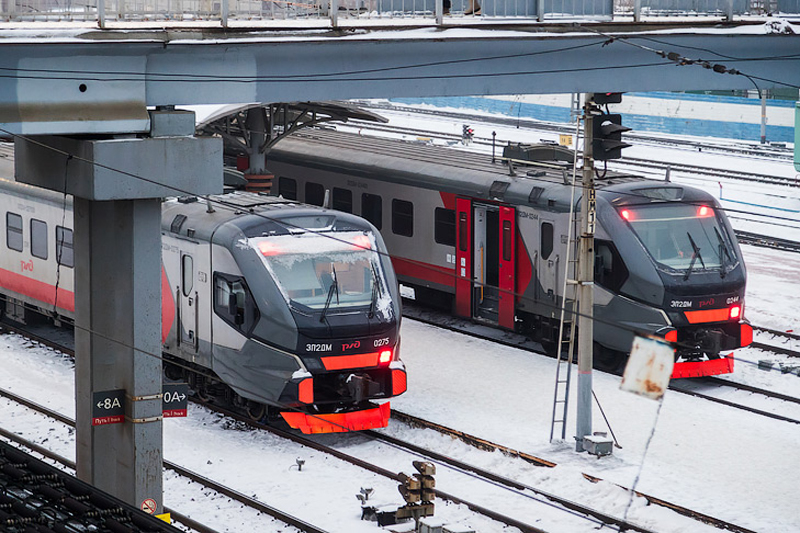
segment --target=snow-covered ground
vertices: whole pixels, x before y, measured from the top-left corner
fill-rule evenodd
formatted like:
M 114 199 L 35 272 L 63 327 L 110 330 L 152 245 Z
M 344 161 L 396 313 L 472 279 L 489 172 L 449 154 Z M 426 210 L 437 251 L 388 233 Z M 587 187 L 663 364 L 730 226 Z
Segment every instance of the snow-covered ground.
M 622 517 L 628 504 L 628 495 L 613 483 L 631 487 L 641 468 L 638 490 L 759 531 L 798 531 L 800 520 L 794 508 L 798 486 L 791 465 L 800 464 L 800 427 L 668 391 L 657 420 L 657 402 L 620 391 L 618 377 L 596 373 L 593 386 L 622 447 L 605 459 L 575 452 L 570 437 L 575 419 L 572 411 L 566 441 L 549 442 L 554 376 L 553 359 L 406 320 L 402 328 L 403 356 L 409 371 L 409 391 L 392 402 L 394 408 L 554 461 L 556 469 L 536 468 L 495 453 L 483 453 L 429 431 L 412 430 L 392 420 L 387 431 L 533 485 Z M 395 483 L 270 435 L 245 429 L 201 408 L 191 407 L 188 418 L 164 421 L 164 457 L 223 482 L 333 532 L 375 531 L 375 524 L 361 521 L 356 495 L 362 486 L 375 488 L 377 501 L 400 504 Z M 35 348 L 18 337 L 0 336 L 4 370 L 0 376 L 0 385 L 74 417 L 72 363 L 47 349 Z M 747 314 L 753 322 L 784 329 L 797 329 L 800 304 L 795 298 L 775 298 L 800 282 L 800 265 L 791 262 L 793 255 L 755 248 L 745 248 L 752 281 L 748 289 Z M 165 504 L 223 531 L 281 531 L 283 527 L 266 517 L 243 517 L 192 484 L 168 474 L 165 481 Z M 0 400 L 1 425 L 74 459 L 74 434 Z M 713 529 L 635 499 L 628 518 L 657 531 L 704 532 Z M 410 457 L 399 462 L 380 445 L 356 436 L 325 436 L 323 440 L 394 471 L 411 471 Z M 742 361 L 737 363 L 737 378 L 794 394 L 800 393 L 800 377 L 762 371 Z M 504 531 L 499 524 L 475 518 L 463 507 L 439 503 L 436 515 L 451 522 L 466 522 L 483 533 Z M 553 509 L 540 516 L 547 531 L 583 531 L 561 510 Z M 437 480 L 441 490 L 455 492 L 456 477 L 440 465 Z M 597 486 L 587 482 L 580 473 L 593 474 L 607 481 Z M 746 348 L 739 355 L 745 360 L 757 361 L 761 354 Z M 594 430 L 606 430 L 598 411 L 594 413 Z M 297 456 L 306 461 L 301 472 L 295 467 Z M 481 487 L 470 489 L 479 503 Z M 652 432 L 654 436 L 645 456 L 645 446 Z M 777 260 L 784 263 L 779 270 L 772 269 Z M 798 418 L 798 410 L 783 413 Z

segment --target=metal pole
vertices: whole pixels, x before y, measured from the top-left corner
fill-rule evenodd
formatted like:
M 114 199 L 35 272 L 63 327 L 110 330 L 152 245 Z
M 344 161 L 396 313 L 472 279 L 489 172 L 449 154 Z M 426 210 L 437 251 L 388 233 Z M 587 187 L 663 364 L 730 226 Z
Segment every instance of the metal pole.
M 581 232 L 578 281 L 579 285 L 578 350 L 578 380 L 576 430 L 576 451 L 580 452 L 584 451 L 583 440 L 585 436 L 592 434 L 592 375 L 593 353 L 593 297 L 594 263 L 595 199 L 593 155 L 592 151 L 593 129 L 593 120 L 592 113 L 594 109 L 593 94 L 589 93 L 585 95 L 584 112 L 584 148 L 581 207 Z
M 98 24 L 101 29 L 105 29 L 106 25 L 105 4 L 104 0 L 98 0 L 97 6 L 98 14 Z M 15 0 L 11 0 L 12 4 Z
M 761 115 L 760 138 L 760 143 L 765 145 L 766 141 L 766 125 L 767 121 L 766 110 L 766 89 L 761 89 Z

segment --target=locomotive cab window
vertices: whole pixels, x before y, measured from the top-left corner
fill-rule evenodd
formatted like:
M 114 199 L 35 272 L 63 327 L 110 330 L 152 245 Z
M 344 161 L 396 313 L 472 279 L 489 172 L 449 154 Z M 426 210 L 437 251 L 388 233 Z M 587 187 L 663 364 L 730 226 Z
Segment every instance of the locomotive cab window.
M 312 205 L 323 206 L 325 198 L 325 189 L 323 185 L 317 183 L 309 182 L 305 184 L 305 202 Z
M 407 201 L 394 199 L 392 201 L 392 232 L 395 234 L 409 237 L 413 237 L 413 204 Z
M 278 194 L 285 199 L 290 200 L 297 200 L 297 183 L 295 179 L 284 177 L 279 177 L 278 184 Z
M 43 221 L 35 219 L 31 219 L 30 224 L 31 254 L 35 257 L 46 260 L 48 256 L 48 245 L 47 224 Z
M 622 260 L 621 256 L 612 242 L 604 240 L 595 240 L 595 280 L 598 284 L 603 286 L 614 292 L 619 292 L 622 286 L 628 278 L 628 270 Z
M 541 223 L 541 241 L 540 239 L 541 247 L 541 257 L 545 260 L 549 258 L 554 248 L 554 227 L 552 223 L 546 222 Z
M 16 213 L 7 212 L 6 217 L 6 237 L 7 247 L 13 250 L 19 251 L 23 251 L 23 226 L 22 217 Z
M 455 211 L 451 209 L 439 208 L 435 208 L 434 215 L 434 239 L 436 243 L 451 246 L 455 246 Z
M 671 203 L 663 204 L 620 208 L 619 214 L 629 225 L 655 262 L 668 270 L 683 272 L 688 275 L 694 270 L 719 269 L 724 271 L 733 267 L 736 262 L 733 242 L 725 226 L 721 225 L 713 207 L 705 205 Z
M 379 195 L 375 195 L 367 193 L 362 193 L 362 205 L 361 216 L 370 222 L 379 230 L 382 228 L 382 199 Z
M 352 191 L 345 189 L 337 188 L 333 188 L 332 193 L 332 208 L 335 210 L 351 213 L 353 212 L 353 206 Z
M 258 311 L 255 305 L 254 300 L 243 278 L 226 274 L 214 273 L 214 311 L 221 318 L 235 328 L 245 332 L 250 332 L 258 318 Z
M 74 266 L 73 231 L 70 229 L 60 226 L 56 226 L 56 257 L 58 264 L 65 266 L 70 268 Z

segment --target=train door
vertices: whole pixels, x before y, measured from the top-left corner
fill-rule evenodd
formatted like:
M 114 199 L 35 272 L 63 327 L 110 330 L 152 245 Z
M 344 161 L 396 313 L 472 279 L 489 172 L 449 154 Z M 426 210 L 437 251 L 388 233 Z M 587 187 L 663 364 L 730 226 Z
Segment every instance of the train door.
M 540 281 L 542 292 L 541 296 L 543 300 L 555 303 L 558 292 L 557 287 L 559 263 L 559 255 L 555 253 L 555 225 L 553 221 L 545 220 L 541 220 L 539 227 L 540 232 L 539 239 L 540 246 L 538 251 L 539 259 L 537 267 L 537 275 Z
M 466 199 L 457 199 L 457 251 L 456 311 L 459 315 L 487 320 L 510 329 L 514 329 L 515 285 L 515 236 L 516 232 L 515 209 L 510 207 L 473 203 Z
M 196 267 L 193 255 L 182 251 L 180 257 L 180 282 L 177 292 L 176 298 L 178 310 L 178 341 L 181 351 L 188 353 L 196 353 L 198 348 L 198 315 L 197 306 L 198 292 L 195 286 Z

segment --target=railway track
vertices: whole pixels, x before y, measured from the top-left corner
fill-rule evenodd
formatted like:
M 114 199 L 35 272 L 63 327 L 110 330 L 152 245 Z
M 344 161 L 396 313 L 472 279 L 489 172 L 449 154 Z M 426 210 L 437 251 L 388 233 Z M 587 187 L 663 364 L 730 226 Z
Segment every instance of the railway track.
M 623 156 L 617 163 L 622 164 L 630 164 L 642 168 L 655 169 L 665 173 L 668 168 L 674 172 L 690 172 L 696 175 L 711 177 L 715 179 L 723 178 L 758 183 L 762 183 L 795 187 L 800 187 L 800 179 L 749 172 L 745 172 L 672 162 L 668 163 L 627 156 Z M 438 138 L 454 144 L 461 142 L 462 137 L 457 134 L 418 129 L 401 126 L 363 122 L 356 125 L 357 121 L 353 121 L 350 126 L 365 131 L 388 133 L 421 139 L 432 138 Z M 493 139 L 486 137 L 474 137 L 470 144 L 490 147 L 494 145 L 498 152 L 498 156 L 502 154 L 502 149 L 507 143 L 516 141 L 505 139 Z M 563 126 L 541 128 L 538 124 L 534 127 L 564 134 L 574 134 L 574 128 Z M 461 120 L 473 120 L 468 117 Z M 628 134 L 626 134 L 626 140 L 630 140 Z
M 395 448 L 401 448 L 414 455 L 426 457 L 436 462 L 443 463 L 460 471 L 469 472 L 496 484 L 501 484 L 514 491 L 526 491 L 554 505 L 562 506 L 569 511 L 585 515 L 599 524 L 609 524 L 617 526 L 621 530 L 648 532 L 648 529 L 525 484 L 451 458 L 439 453 L 376 431 L 364 432 L 367 437 L 386 443 Z M 216 412 L 248 426 L 268 431 L 282 437 L 331 455 L 365 469 L 396 481 L 400 481 L 400 475 L 304 436 L 267 425 L 254 422 L 245 416 L 215 405 L 198 402 Z M 557 466 L 553 462 L 470 435 L 394 410 L 392 417 L 412 427 L 431 429 L 466 443 L 473 447 L 488 451 L 499 451 L 510 457 L 518 458 L 533 465 L 545 467 Z M 721 529 L 743 533 L 751 533 L 749 529 L 741 527 L 643 493 L 635 492 L 650 503 L 668 508 L 680 514 Z M 539 533 L 540 528 L 437 489 L 437 496 L 466 506 L 475 512 L 523 531 Z M 69 354 L 69 349 L 64 349 L 58 344 L 40 336 L 28 336 L 33 340 Z M 22 399 L 15 400 L 37 410 L 41 409 L 50 416 L 58 417 L 64 424 L 72 421 Z M 244 497 L 246 506 L 249 499 L 234 491 L 228 494 L 212 486 L 219 492 L 240 501 L 237 497 Z M 190 478 L 193 473 L 181 471 L 177 465 L 169 464 L 169 467 Z M 595 484 L 602 480 L 584 473 L 585 478 Z M 213 483 L 202 478 L 200 482 L 209 486 Z M 267 514 L 278 517 L 269 510 L 261 510 Z M 319 531 L 296 526 L 303 531 Z M 0 395 L 6 396 L 5 392 L 0 389 Z M 19 332 L 27 336 L 26 331 Z
M 485 116 L 438 109 L 420 108 L 414 108 L 407 106 L 396 105 L 386 102 L 357 102 L 360 107 L 377 111 L 389 111 L 449 118 L 460 123 L 477 123 L 496 124 L 518 128 L 523 127 L 536 130 L 561 134 L 573 134 L 575 130 L 574 125 L 570 124 L 547 122 L 524 118 L 518 118 L 498 116 Z M 785 147 L 779 147 L 771 145 L 749 145 L 745 143 L 737 145 L 670 138 L 639 132 L 625 132 L 626 140 L 633 140 L 643 143 L 667 147 L 679 148 L 700 149 L 713 152 L 765 157 L 782 160 L 791 161 L 793 156 L 793 152 Z M 364 123 L 366 128 L 371 123 Z
M 239 503 L 251 510 L 268 515 L 300 531 L 311 533 L 328 533 L 326 530 L 304 521 L 299 518 L 275 508 L 235 490 L 174 463 L 164 460 L 164 469 L 174 472 L 180 476 L 189 480 L 228 499 Z M 76 427 L 74 420 L 48 408 L 31 401 L 7 390 L 0 388 L 0 396 L 72 428 Z M 0 434 L 9 439 L 68 468 L 75 472 L 75 463 L 31 441 L 24 439 L 5 430 L 0 428 Z M 195 521 L 173 509 L 165 509 L 178 521 L 201 533 L 215 533 L 216 530 Z
M 366 470 L 399 482 L 401 478 L 400 474 L 336 449 L 299 434 L 261 423 L 255 422 L 244 415 L 213 404 L 194 399 L 195 402 L 229 418 L 252 428 L 268 431 L 280 437 L 327 454 Z M 506 479 L 504 485 L 515 486 L 517 491 L 531 490 L 540 498 L 544 498 L 556 505 L 563 505 L 568 512 L 579 513 L 598 524 L 615 524 L 627 530 L 649 533 L 653 531 L 553 495 L 545 495 L 540 491 Z M 546 533 L 546 531 L 534 525 L 455 495 L 436 489 L 437 497 L 465 506 L 474 512 L 511 527 L 515 527 L 526 533 Z M 0 396 L 6 396 L 36 411 L 52 417 L 66 424 L 75 424 L 72 420 L 43 407 L 0 389 Z M 9 325 L 7 329 L 14 331 L 46 346 L 63 351 L 67 355 L 75 356 L 70 350 L 40 335 L 28 335 L 26 331 Z M 492 479 L 492 474 L 466 464 L 450 461 L 451 465 L 466 471 L 479 472 L 487 479 Z M 403 446 L 410 454 L 420 454 L 421 450 L 410 444 Z M 165 462 L 165 468 L 178 469 L 177 465 Z M 428 451 L 423 455 L 440 457 L 434 452 Z M 379 439 L 388 442 L 391 437 L 383 437 Z M 395 440 L 394 446 L 398 448 L 400 441 Z M 313 529 L 298 528 L 313 533 Z M 494 476 L 495 483 L 499 476 Z

